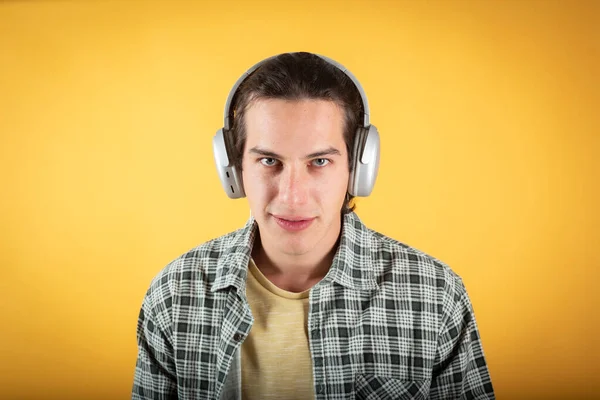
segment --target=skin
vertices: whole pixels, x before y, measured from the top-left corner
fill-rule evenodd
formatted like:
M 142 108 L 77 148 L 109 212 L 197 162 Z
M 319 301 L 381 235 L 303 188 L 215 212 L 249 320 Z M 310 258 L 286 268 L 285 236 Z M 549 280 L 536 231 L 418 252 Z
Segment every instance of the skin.
M 285 290 L 296 292 L 307 290 L 323 278 L 331 266 L 341 229 L 341 211 L 347 190 L 349 174 L 347 153 L 343 136 L 344 122 L 342 109 L 333 102 L 325 100 L 302 100 L 263 99 L 252 102 L 246 113 L 246 126 L 247 138 L 242 161 L 242 174 L 246 195 L 253 215 L 258 223 L 259 233 L 252 254 L 257 266 L 266 277 L 277 286 Z M 280 222 L 297 219 L 312 220 L 307 228 L 299 231 L 290 231 L 281 227 Z

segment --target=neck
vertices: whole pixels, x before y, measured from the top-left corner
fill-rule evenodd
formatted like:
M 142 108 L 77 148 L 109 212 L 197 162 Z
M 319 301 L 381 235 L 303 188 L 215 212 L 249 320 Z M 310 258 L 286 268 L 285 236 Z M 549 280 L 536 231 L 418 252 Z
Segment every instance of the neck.
M 339 237 L 332 243 L 320 252 L 312 252 L 298 255 L 279 252 L 264 245 L 260 239 L 260 235 L 258 235 L 253 248 L 252 255 L 256 265 L 264 276 L 275 285 L 281 289 L 293 292 L 301 292 L 309 289 L 323 279 L 329 270 L 338 247 L 339 241 Z

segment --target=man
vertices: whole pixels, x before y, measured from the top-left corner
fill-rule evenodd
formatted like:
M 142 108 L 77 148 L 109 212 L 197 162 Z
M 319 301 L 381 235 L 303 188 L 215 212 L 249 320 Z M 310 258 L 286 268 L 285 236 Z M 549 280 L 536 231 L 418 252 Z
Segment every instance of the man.
M 138 322 L 139 351 L 132 394 L 133 399 L 426 399 L 494 399 L 494 395 L 470 301 L 460 278 L 441 262 L 421 252 L 367 228 L 353 210 L 353 196 L 370 194 L 379 165 L 379 137 L 376 128 L 369 124 L 368 104 L 358 81 L 334 61 L 309 53 L 286 53 L 259 63 L 237 82 L 226 104 L 225 125 L 214 138 L 215 161 L 224 188 L 230 197 L 247 197 L 252 214 L 243 228 L 203 244 L 173 261 L 155 277 L 144 299 Z

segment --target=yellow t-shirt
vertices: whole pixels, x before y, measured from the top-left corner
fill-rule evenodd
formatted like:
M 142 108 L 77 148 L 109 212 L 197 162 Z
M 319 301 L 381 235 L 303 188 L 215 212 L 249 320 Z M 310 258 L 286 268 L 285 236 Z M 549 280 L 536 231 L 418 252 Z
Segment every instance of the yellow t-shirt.
M 271 399 L 275 400 L 312 399 L 314 395 L 312 364 L 309 346 L 307 324 L 309 301 L 309 290 L 299 293 L 285 291 L 272 284 L 260 271 L 251 259 L 249 265 L 249 270 L 246 287 L 246 293 L 254 319 L 254 323 L 248 336 L 242 345 L 242 400 Z

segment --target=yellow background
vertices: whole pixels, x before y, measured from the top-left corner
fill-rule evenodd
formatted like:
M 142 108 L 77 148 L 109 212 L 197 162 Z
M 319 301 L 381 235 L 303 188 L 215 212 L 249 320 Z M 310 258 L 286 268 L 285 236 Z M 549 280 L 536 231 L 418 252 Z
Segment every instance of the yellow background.
M 473 302 L 497 396 L 503 399 L 584 399 L 600 393 L 598 332 L 599 203 L 599 90 L 600 2 L 564 1 L 412 1 L 5 1 L 0 4 L 0 164 L 2 191 L 0 198 L 0 399 L 129 398 L 136 355 L 135 330 L 140 303 L 152 277 L 173 258 L 202 242 L 240 227 L 249 215 L 246 200 L 229 201 L 221 189 L 213 164 L 211 139 L 220 126 L 226 94 L 240 74 L 257 61 L 279 52 L 303 50 L 326 54 L 350 68 L 365 87 L 382 141 L 380 176 L 372 196 L 359 201 L 357 212 L 369 226 L 442 259 L 463 277 Z

